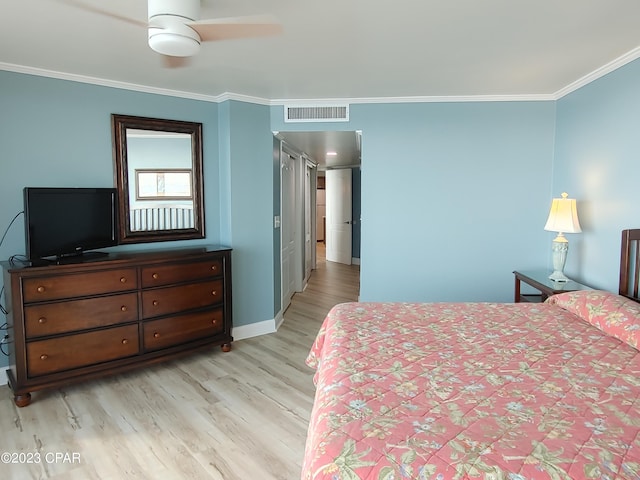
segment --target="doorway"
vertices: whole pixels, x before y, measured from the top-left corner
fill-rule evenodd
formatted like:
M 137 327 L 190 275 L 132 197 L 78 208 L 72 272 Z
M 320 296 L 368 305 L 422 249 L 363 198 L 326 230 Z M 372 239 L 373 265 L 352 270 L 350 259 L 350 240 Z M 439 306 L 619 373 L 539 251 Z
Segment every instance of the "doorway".
M 353 256 L 353 228 L 354 224 L 352 190 L 352 168 L 340 168 L 327 170 L 325 175 L 326 201 L 326 226 L 325 235 L 326 257 L 328 261 L 351 265 Z
M 276 136 L 281 142 L 281 228 L 282 310 L 287 309 L 293 293 L 304 289 L 312 270 L 316 268 L 319 247 L 326 247 L 326 241 L 330 242 L 329 251 L 333 239 L 339 239 L 341 243 L 339 258 L 333 258 L 331 252 L 326 260 L 348 264 L 360 264 L 360 194 L 361 132 L 308 131 L 304 132 L 277 132 Z M 344 227 L 335 233 L 326 227 L 327 215 L 318 208 L 327 191 L 322 189 L 323 181 L 326 189 L 326 176 L 343 178 L 343 186 L 348 184 L 350 193 L 339 187 L 342 196 L 348 195 L 352 205 L 347 207 L 341 205 L 337 208 L 345 218 L 336 220 L 336 224 Z M 348 240 L 344 226 L 351 230 L 352 239 Z M 327 230 L 332 239 L 326 237 Z M 320 251 L 323 258 L 325 251 Z

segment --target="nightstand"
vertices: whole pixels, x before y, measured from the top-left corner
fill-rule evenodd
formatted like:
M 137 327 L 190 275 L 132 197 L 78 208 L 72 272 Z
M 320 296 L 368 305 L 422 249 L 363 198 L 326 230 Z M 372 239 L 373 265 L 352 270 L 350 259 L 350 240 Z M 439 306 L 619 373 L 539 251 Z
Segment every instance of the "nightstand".
M 515 279 L 515 302 L 543 302 L 549 297 L 553 295 L 565 292 L 581 290 L 591 290 L 592 288 L 571 280 L 567 282 L 559 282 L 553 281 L 548 278 L 551 272 L 546 270 L 534 270 L 530 271 L 514 271 Z M 521 294 L 521 281 L 540 292 L 533 294 Z

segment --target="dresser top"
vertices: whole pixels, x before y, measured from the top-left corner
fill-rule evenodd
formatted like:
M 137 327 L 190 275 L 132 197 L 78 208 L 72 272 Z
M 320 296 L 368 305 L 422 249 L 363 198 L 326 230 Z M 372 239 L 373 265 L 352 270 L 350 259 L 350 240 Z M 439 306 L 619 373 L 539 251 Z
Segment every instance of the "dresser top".
M 172 261 L 181 258 L 185 259 L 202 257 L 212 253 L 230 252 L 232 248 L 219 245 L 204 245 L 200 246 L 175 248 L 130 250 L 119 252 L 98 253 L 94 252 L 87 252 L 87 254 L 75 257 L 66 257 L 62 259 L 43 260 L 36 263 L 16 261 L 2 261 L 0 264 L 4 270 L 9 272 L 26 270 L 36 272 L 45 272 L 53 268 L 57 269 L 66 269 L 85 268 L 89 265 L 93 267 L 108 267 L 120 264 L 153 262 Z

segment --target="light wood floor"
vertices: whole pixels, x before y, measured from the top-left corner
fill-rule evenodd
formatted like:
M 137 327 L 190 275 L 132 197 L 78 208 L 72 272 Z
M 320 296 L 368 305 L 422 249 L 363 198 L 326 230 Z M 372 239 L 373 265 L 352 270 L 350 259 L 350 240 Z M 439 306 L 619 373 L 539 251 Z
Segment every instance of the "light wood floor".
M 0 479 L 139 479 L 292 480 L 299 479 L 307 427 L 314 394 L 312 371 L 303 362 L 326 313 L 334 304 L 357 299 L 359 287 L 359 267 L 325 262 L 321 250 L 317 267 L 305 292 L 296 294 L 277 333 L 235 342 L 231 353 L 224 353 L 218 348 L 165 364 L 51 391 L 34 392 L 32 405 L 20 409 L 15 407 L 9 387 L 0 387 L 0 452 L 14 453 L 15 460 L 37 462 L 29 464 L 0 464 Z

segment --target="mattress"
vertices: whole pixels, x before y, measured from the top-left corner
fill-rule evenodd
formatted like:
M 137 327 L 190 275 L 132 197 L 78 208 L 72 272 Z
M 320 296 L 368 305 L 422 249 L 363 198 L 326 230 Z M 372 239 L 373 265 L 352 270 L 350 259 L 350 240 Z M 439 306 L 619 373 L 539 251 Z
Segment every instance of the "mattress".
M 316 394 L 309 427 L 302 474 L 302 479 L 497 479 L 640 479 L 640 354 L 637 349 L 640 332 L 640 305 L 623 297 L 599 291 L 558 294 L 542 304 L 454 303 L 348 303 L 335 306 L 325 319 L 306 361 L 315 371 Z

